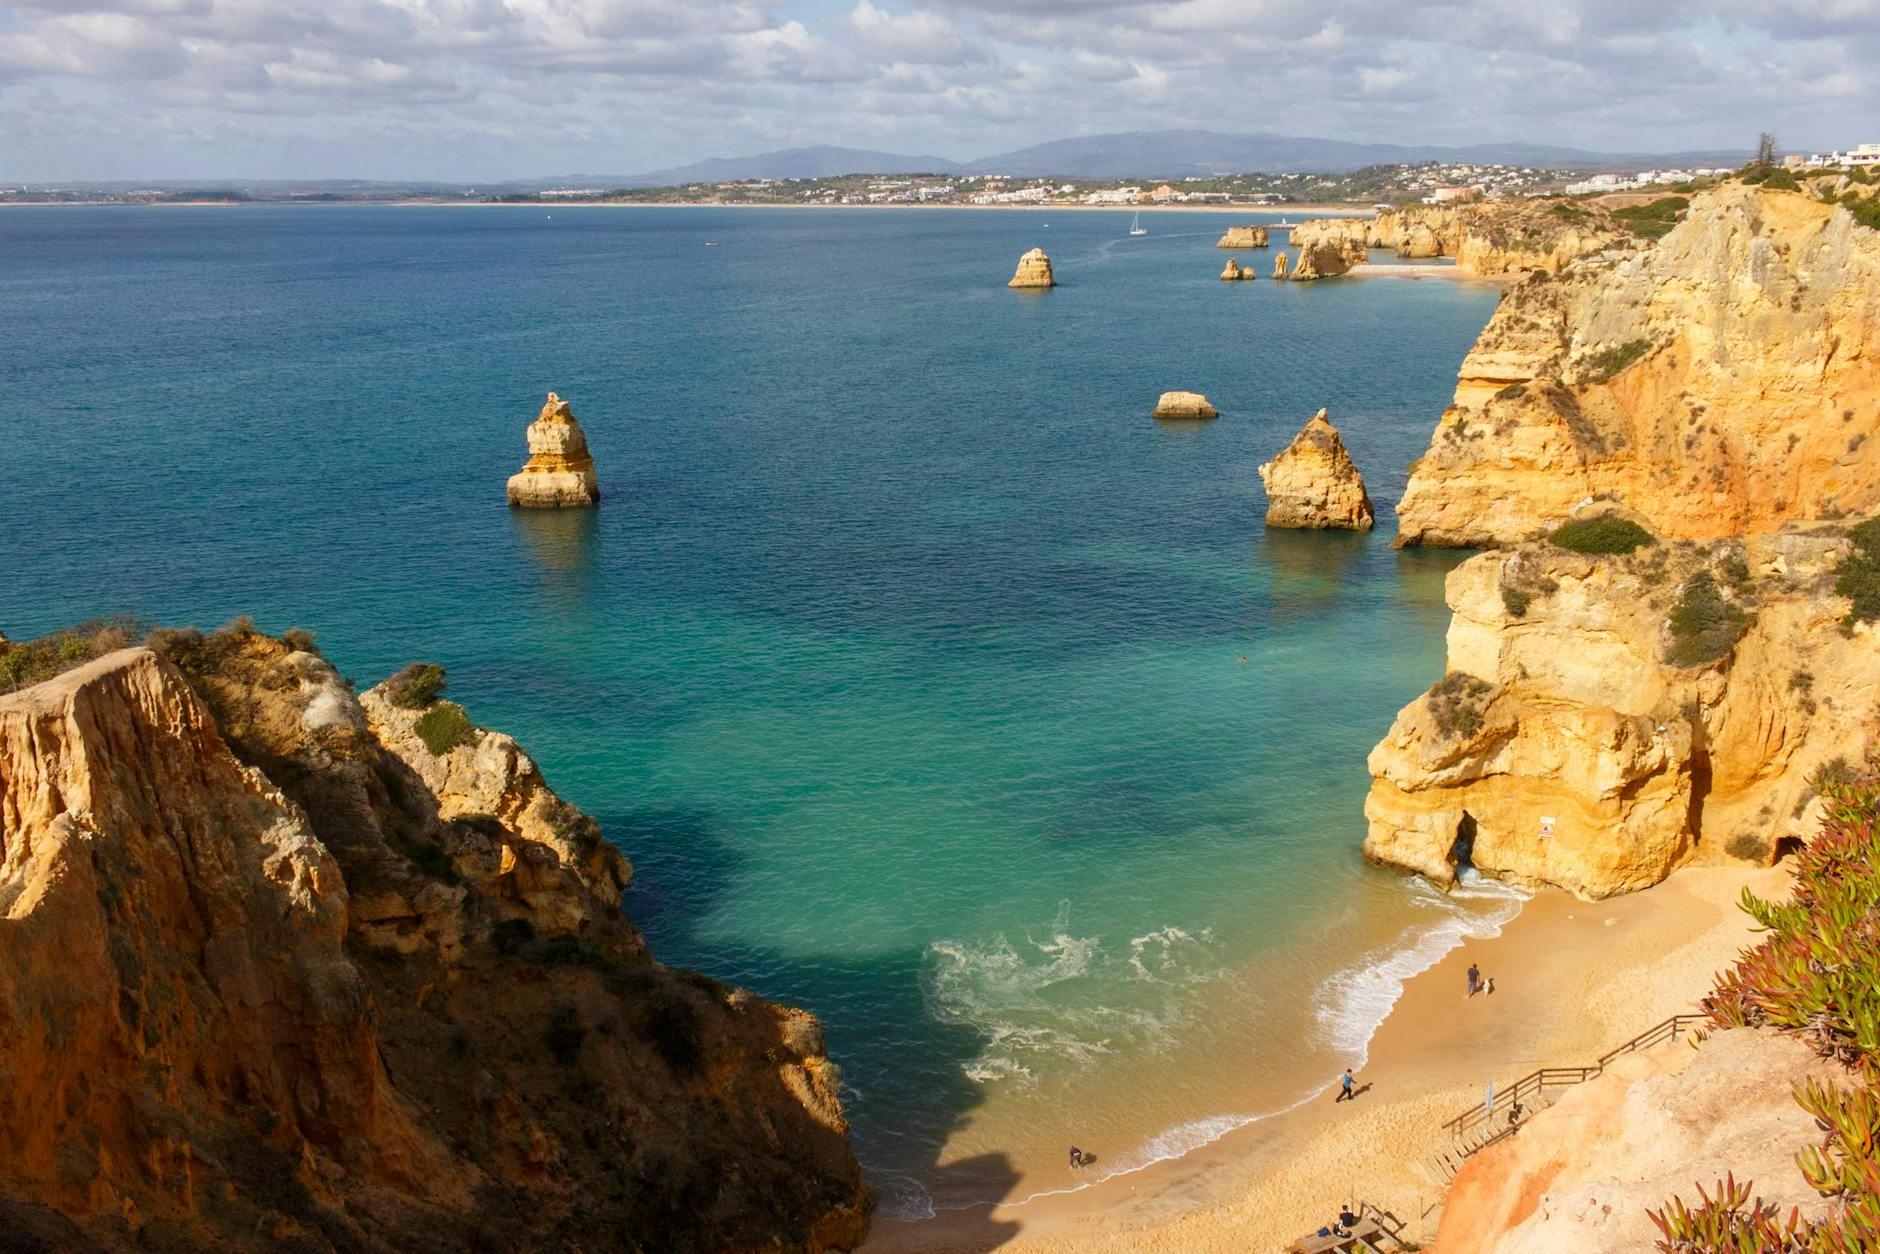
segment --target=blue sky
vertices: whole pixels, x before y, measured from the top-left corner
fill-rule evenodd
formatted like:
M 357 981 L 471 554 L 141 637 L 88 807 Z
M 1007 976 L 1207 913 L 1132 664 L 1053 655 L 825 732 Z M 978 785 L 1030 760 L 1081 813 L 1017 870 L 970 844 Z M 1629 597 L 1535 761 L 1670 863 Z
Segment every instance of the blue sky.
M 1797 149 L 1880 140 L 1880 0 L 1472 0 L 1433 4 L 1404 0 L 775 0 L 0 0 L 0 180 L 191 177 L 425 177 L 478 180 L 572 172 L 627 173 L 696 159 L 823 143 L 968 159 L 1073 134 L 1186 126 L 1407 143 L 1521 140 L 1625 151 L 1748 147 L 1763 128 Z

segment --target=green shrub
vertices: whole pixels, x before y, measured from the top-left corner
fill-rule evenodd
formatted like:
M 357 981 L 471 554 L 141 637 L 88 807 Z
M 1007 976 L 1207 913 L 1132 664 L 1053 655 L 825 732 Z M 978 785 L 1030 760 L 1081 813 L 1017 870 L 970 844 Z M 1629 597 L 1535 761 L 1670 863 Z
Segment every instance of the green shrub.
M 1609 381 L 1648 355 L 1652 347 L 1651 341 L 1644 339 L 1634 339 L 1617 346 L 1605 349 L 1591 355 L 1583 364 L 1583 375 L 1589 382 L 1602 383 Z
M 281 641 L 291 649 L 302 652 L 318 653 L 315 633 L 307 629 L 296 626 L 287 629 L 280 637 Z
M 1854 545 L 1837 570 L 1835 592 L 1849 599 L 1852 605 L 1843 623 L 1850 629 L 1855 623 L 1873 621 L 1880 617 L 1880 516 L 1853 527 L 1849 533 Z
M 475 740 L 475 729 L 462 708 L 453 703 L 441 702 L 436 704 L 417 720 L 414 730 L 434 756 L 443 756 L 463 745 L 471 743 Z
M 15 691 L 44 681 L 104 654 L 144 641 L 150 634 L 149 628 L 139 620 L 126 616 L 90 620 L 30 641 L 0 644 L 0 693 Z
M 1556 546 L 1580 553 L 1594 555 L 1609 555 L 1629 553 L 1640 547 L 1655 544 L 1655 538 L 1644 528 L 1635 522 L 1613 515 L 1600 516 L 1568 522 L 1554 530 L 1549 538 Z
M 1726 844 L 1726 851 L 1731 857 L 1746 861 L 1761 862 L 1766 860 L 1769 852 L 1769 845 L 1764 839 L 1749 833 L 1739 833 Z
M 1675 226 L 1689 205 L 1688 198 L 1681 196 L 1667 196 L 1643 205 L 1631 206 L 1613 211 L 1612 217 L 1637 235 L 1654 240 L 1660 238 Z
M 1532 602 L 1532 594 L 1524 588 L 1504 583 L 1499 589 L 1505 607 L 1510 615 L 1517 618 L 1524 617 Z
M 1708 571 L 1700 571 L 1686 581 L 1670 614 L 1671 642 L 1666 651 L 1666 660 L 1674 665 L 1687 667 L 1706 664 L 1727 655 L 1748 628 L 1751 618 L 1747 612 L 1724 597 Z
M 424 709 L 437 700 L 447 686 L 446 674 L 443 668 L 435 664 L 415 662 L 406 666 L 385 681 L 386 696 L 393 705 L 408 709 Z
M 1450 672 L 1427 692 L 1426 700 L 1437 727 L 1445 738 L 1473 737 L 1483 726 L 1483 708 L 1492 690 L 1492 685 L 1461 672 Z
M 1765 939 L 1721 975 L 1705 1007 L 1719 1028 L 1763 1027 L 1797 1035 L 1821 1054 L 1850 1067 L 1851 1086 L 1827 1085 L 1811 1078 L 1795 1095 L 1824 1135 L 1797 1155 L 1797 1167 L 1808 1186 L 1835 1202 L 1821 1219 L 1803 1220 L 1793 1211 L 1785 1218 L 1752 1198 L 1752 1184 L 1727 1177 L 1713 1191 L 1700 1188 L 1696 1207 L 1675 1198 L 1649 1216 L 1661 1232 L 1660 1251 L 1789 1251 L 1843 1254 L 1880 1248 L 1880 788 L 1870 774 L 1826 789 L 1831 806 L 1823 832 L 1796 854 L 1792 898 L 1782 905 L 1766 901 L 1745 890 L 1741 905 L 1765 933 Z

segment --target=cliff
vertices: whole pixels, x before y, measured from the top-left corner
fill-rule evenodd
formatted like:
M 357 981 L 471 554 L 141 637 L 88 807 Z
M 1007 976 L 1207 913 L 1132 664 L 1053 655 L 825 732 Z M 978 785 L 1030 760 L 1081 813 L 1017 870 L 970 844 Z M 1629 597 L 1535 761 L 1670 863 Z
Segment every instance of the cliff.
M 1264 248 L 1269 244 L 1268 228 L 1256 225 L 1229 227 L 1217 242 L 1216 247 L 1223 249 L 1246 250 Z
M 1864 446 L 1880 418 L 1880 232 L 1859 225 L 1847 209 L 1797 194 L 1733 184 L 1696 196 L 1682 221 L 1654 245 L 1581 259 L 1555 277 L 1532 277 L 1511 288 L 1463 364 L 1453 402 L 1442 416 L 1428 450 L 1414 465 L 1399 511 L 1399 543 L 1465 546 L 1505 545 L 1540 535 L 1592 501 L 1610 502 L 1635 512 L 1660 537 L 1703 539 L 1776 530 L 1792 520 L 1867 513 L 1880 506 L 1880 457 Z
M 1370 530 L 1374 522 L 1373 508 L 1361 476 L 1351 460 L 1337 428 L 1329 422 L 1322 408 L 1277 457 L 1257 467 L 1268 501 L 1265 525 L 1285 528 Z
M 1653 1249 L 1660 1235 L 1648 1215 L 1673 1195 L 1692 1195 L 1695 1183 L 1709 1189 L 1730 1173 L 1739 1181 L 1754 1181 L 1756 1194 L 1785 1217 L 1793 1206 L 1809 1218 L 1825 1214 L 1832 1205 L 1808 1186 L 1794 1166 L 1797 1153 L 1822 1140 L 1812 1117 L 1797 1104 L 1791 1092 L 1805 1081 L 1834 1082 L 1841 1072 L 1799 1041 L 1763 1031 L 1721 1032 L 1694 1049 L 1679 1045 L 1626 1057 L 1534 1116 L 1518 1133 L 1472 1156 L 1453 1180 L 1441 1217 L 1435 1248 L 1483 1254 L 1604 1254 L 1608 1251 Z
M 1038 289 L 1056 286 L 1050 259 L 1041 248 L 1032 248 L 1021 256 L 1012 279 L 1008 283 L 1008 287 Z
M 29 1217 L 63 1248 L 402 1251 L 630 1247 L 819 1250 L 859 1242 L 868 1209 L 816 1021 L 653 960 L 618 905 L 627 867 L 588 820 L 554 795 L 512 740 L 477 728 L 448 702 L 394 716 L 369 695 L 363 703 L 318 655 L 235 628 L 120 650 L 0 700 L 0 1071 L 0 1210 Z
M 1276 271 L 1275 277 L 1285 277 L 1292 281 L 1310 281 L 1343 275 L 1356 265 L 1364 264 L 1367 259 L 1363 244 L 1347 240 L 1299 245 L 1297 257 L 1291 268 L 1290 274 L 1282 275 Z
M 1360 259 L 1367 248 L 1388 249 L 1405 258 L 1453 257 L 1463 273 L 1491 277 L 1534 272 L 1556 273 L 1576 259 L 1633 242 L 1630 232 L 1601 207 L 1583 202 L 1544 198 L 1504 198 L 1461 204 L 1414 206 L 1383 210 L 1370 218 L 1314 219 L 1293 228 L 1290 243 L 1301 249 L 1333 247 Z
M 1404 708 L 1369 758 L 1366 857 L 1450 884 L 1464 863 L 1520 884 L 1556 884 L 1587 898 L 1648 887 L 1685 860 L 1769 862 L 1787 837 L 1812 835 L 1819 814 L 1810 780 L 1826 763 L 1859 757 L 1880 702 L 1880 638 L 1872 623 L 1841 629 L 1849 604 L 1832 590 L 1849 542 L 1837 528 L 1820 528 L 1708 545 L 1645 545 L 1625 555 L 1587 555 L 1544 542 L 1475 556 L 1448 575 L 1447 676 Z
M 507 481 L 507 499 L 512 506 L 551 508 L 594 504 L 600 497 L 594 465 L 581 428 L 567 402 L 551 391 L 537 418 L 526 430 L 530 456 L 521 470 Z

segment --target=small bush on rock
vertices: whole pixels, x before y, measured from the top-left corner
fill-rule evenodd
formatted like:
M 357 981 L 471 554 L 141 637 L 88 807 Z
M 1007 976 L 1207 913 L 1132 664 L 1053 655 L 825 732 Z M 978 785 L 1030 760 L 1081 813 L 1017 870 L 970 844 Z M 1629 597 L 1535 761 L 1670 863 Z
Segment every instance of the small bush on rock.
M 1488 683 L 1461 672 L 1451 672 L 1429 690 L 1426 699 L 1437 728 L 1445 738 L 1473 737 L 1483 726 L 1483 708 L 1493 688 Z
M 444 756 L 459 747 L 473 742 L 476 737 L 475 729 L 462 708 L 452 703 L 437 703 L 417 720 L 414 730 L 434 756 Z
M 1727 655 L 1748 629 L 1752 617 L 1739 606 L 1724 597 L 1710 573 L 1704 569 L 1687 580 L 1669 617 L 1671 641 L 1666 650 L 1666 660 L 1676 666 L 1688 667 L 1706 664 Z
M 1613 515 L 1603 515 L 1569 522 L 1554 530 L 1550 537 L 1551 543 L 1574 552 L 1592 555 L 1609 555 L 1629 553 L 1640 547 L 1655 544 L 1655 539 L 1647 530 L 1635 522 Z
M 1880 516 L 1853 527 L 1849 534 L 1855 546 L 1838 567 L 1835 588 L 1836 593 L 1849 599 L 1852 606 L 1843 624 L 1850 628 L 1858 622 L 1869 622 L 1880 618 Z
M 385 681 L 386 696 L 393 705 L 407 709 L 424 709 L 437 700 L 447 686 L 446 674 L 443 668 L 435 664 L 415 662 L 406 666 Z

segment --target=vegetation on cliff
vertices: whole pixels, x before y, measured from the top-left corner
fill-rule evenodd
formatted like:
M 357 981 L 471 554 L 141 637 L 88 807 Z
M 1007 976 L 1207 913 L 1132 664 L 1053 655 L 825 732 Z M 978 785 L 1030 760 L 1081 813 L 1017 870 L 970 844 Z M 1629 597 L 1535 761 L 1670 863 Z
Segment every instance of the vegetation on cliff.
M 1742 906 L 1769 935 L 1720 976 L 1706 1007 L 1720 1028 L 1765 1027 L 1797 1036 L 1850 1070 L 1846 1087 L 1808 1083 L 1795 1096 L 1823 1130 L 1822 1144 L 1802 1152 L 1797 1165 L 1811 1188 L 1838 1203 L 1828 1217 L 1809 1221 L 1794 1211 L 1784 1217 L 1754 1196 L 1754 1183 L 1727 1178 L 1701 1190 L 1694 1206 L 1677 1197 L 1650 1216 L 1664 1236 L 1657 1248 L 1670 1254 L 1734 1254 L 1753 1251 L 1796 1251 L 1802 1254 L 1848 1254 L 1880 1248 L 1880 779 L 1870 772 L 1859 780 L 1823 780 L 1831 814 L 1821 834 L 1796 856 L 1795 890 L 1787 903 L 1766 902 L 1745 890 Z
M 1849 533 L 1854 546 L 1838 570 L 1835 587 L 1836 594 L 1849 598 L 1851 606 L 1843 626 L 1850 628 L 1857 622 L 1870 622 L 1880 618 L 1880 516 L 1853 527 Z
M 1567 523 L 1554 530 L 1549 538 L 1553 544 L 1576 553 L 1606 555 L 1624 554 L 1654 543 L 1651 533 L 1634 521 L 1611 515 L 1602 515 Z

